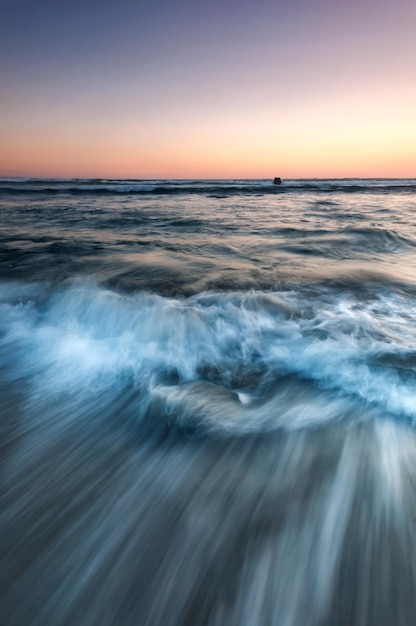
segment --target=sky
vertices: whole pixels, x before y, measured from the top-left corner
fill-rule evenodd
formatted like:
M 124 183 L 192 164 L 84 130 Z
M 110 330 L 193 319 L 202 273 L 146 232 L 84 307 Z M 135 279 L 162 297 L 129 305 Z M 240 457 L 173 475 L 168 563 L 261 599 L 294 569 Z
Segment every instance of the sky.
M 137 178 L 416 177 L 416 0 L 352 0 L 340 2 L 336 0 L 204 0 L 0 0 L 0 176 Z

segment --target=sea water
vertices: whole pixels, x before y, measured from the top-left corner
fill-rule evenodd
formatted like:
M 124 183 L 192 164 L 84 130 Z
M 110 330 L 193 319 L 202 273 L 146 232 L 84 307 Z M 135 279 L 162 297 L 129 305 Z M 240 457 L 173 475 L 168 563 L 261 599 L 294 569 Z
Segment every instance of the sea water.
M 8 626 L 412 626 L 416 610 L 416 180 L 293 180 L 274 187 L 270 181 L 180 181 L 0 179 L 0 470 L 0 622 Z

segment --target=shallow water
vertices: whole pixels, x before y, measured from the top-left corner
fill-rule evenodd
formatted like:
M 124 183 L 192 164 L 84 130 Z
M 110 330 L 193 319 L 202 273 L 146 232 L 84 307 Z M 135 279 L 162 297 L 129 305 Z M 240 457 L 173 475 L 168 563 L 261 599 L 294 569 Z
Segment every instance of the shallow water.
M 416 326 L 413 319 L 416 308 L 416 181 L 290 181 L 276 188 L 267 181 L 46 181 L 0 179 L 0 367 L 1 413 L 0 622 L 8 625 L 273 626 L 412 625 L 416 611 Z

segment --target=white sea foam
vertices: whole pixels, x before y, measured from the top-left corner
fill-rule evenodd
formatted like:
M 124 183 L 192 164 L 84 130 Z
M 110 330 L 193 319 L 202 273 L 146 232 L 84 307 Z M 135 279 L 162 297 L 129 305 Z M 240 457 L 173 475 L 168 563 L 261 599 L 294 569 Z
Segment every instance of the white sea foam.
M 29 376 L 41 395 L 72 391 L 80 394 L 120 386 L 128 381 L 146 394 L 165 399 L 169 412 L 208 422 L 210 426 L 253 430 L 280 426 L 295 427 L 327 421 L 351 412 L 352 405 L 375 408 L 382 414 L 413 422 L 416 416 L 416 393 L 411 369 L 399 366 L 412 356 L 416 331 L 407 323 L 408 303 L 383 292 L 372 302 L 361 302 L 339 292 L 317 291 L 314 299 L 306 300 L 302 293 L 292 292 L 269 294 L 255 292 L 227 294 L 207 293 L 186 299 L 165 298 L 149 292 L 126 296 L 80 281 L 52 295 L 45 295 L 45 286 L 31 287 L 9 285 L 1 290 L 2 348 L 14 365 L 7 374 L 10 378 Z M 284 388 L 278 386 L 284 378 Z
M 0 372 L 3 400 L 4 485 L 0 536 L 11 549 L 0 556 L 3 571 L 19 572 L 3 583 L 10 598 L 23 591 L 42 608 L 33 613 L 30 603 L 9 603 L 8 610 L 18 624 L 130 624 L 180 626 L 197 623 L 248 626 L 255 624 L 290 626 L 333 624 L 346 607 L 353 607 L 352 623 L 392 626 L 403 611 L 406 626 L 414 609 L 414 587 L 416 440 L 413 424 L 412 327 L 407 324 L 408 302 L 384 289 L 367 302 L 336 288 L 296 288 L 282 292 L 204 293 L 188 298 L 168 298 L 144 292 L 128 295 L 79 280 L 53 291 L 47 283 L 34 285 L 3 284 L 0 289 L 0 355 L 8 367 Z M 394 590 L 393 575 L 400 588 L 399 598 Z

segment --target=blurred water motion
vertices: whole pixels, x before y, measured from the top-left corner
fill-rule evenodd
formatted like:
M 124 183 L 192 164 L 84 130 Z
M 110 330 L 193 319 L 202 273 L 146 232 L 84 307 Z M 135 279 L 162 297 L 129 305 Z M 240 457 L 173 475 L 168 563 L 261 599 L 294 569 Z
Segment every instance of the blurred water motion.
M 9 626 L 136 626 L 411 626 L 416 616 L 416 386 L 414 249 L 416 234 L 411 213 L 416 207 L 411 184 L 355 182 L 353 191 L 325 182 L 273 195 L 264 183 L 235 183 L 231 192 L 218 182 L 171 194 L 148 191 L 125 196 L 78 191 L 29 191 L 22 181 L 18 191 L 3 191 L 2 255 L 0 259 L 0 454 L 2 489 L 0 495 L 0 623 Z

